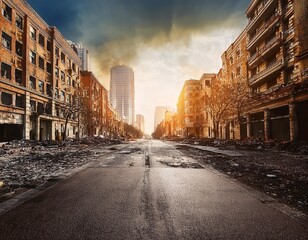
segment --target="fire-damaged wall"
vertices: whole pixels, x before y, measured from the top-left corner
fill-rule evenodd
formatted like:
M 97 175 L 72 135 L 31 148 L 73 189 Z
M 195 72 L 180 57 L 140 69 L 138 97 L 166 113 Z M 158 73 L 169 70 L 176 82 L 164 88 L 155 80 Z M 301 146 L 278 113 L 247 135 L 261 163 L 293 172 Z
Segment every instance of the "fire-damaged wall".
M 306 141 L 308 141 L 308 101 L 306 101 L 298 104 L 297 113 L 298 113 L 299 127 L 299 140 Z
M 15 139 L 19 140 L 23 138 L 23 116 L 21 115 L 10 113 L 1 113 L 0 111 L 0 142 L 10 141 Z

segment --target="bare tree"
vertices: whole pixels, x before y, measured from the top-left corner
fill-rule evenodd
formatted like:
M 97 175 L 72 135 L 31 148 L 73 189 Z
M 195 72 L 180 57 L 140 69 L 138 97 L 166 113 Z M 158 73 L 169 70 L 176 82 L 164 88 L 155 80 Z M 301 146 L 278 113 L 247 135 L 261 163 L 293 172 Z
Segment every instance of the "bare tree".
M 63 115 L 65 119 L 64 129 L 62 133 L 62 140 L 66 140 L 67 136 L 67 128 L 69 120 L 74 118 L 74 119 L 78 118 L 78 124 L 80 124 L 80 118 L 84 118 L 86 111 L 87 107 L 86 109 L 85 101 L 86 97 L 81 87 L 77 87 L 79 88 L 76 88 L 71 100 L 69 102 L 61 103 L 63 104 L 59 107 L 62 109 Z
M 247 81 L 247 79 L 243 78 L 240 77 L 233 80 L 229 83 L 227 87 L 229 90 L 229 95 L 231 99 L 230 112 L 230 117 L 232 117 L 236 116 L 238 121 L 240 120 L 241 116 L 245 111 L 247 108 L 249 104 L 249 89 Z
M 225 119 L 232 106 L 232 101 L 230 87 L 225 83 L 221 81 L 216 80 L 212 82 L 211 90 L 207 93 L 205 95 L 204 99 L 205 109 L 208 113 L 210 116 L 213 122 L 214 137 L 217 138 L 218 136 L 219 130 L 219 126 L 222 120 Z

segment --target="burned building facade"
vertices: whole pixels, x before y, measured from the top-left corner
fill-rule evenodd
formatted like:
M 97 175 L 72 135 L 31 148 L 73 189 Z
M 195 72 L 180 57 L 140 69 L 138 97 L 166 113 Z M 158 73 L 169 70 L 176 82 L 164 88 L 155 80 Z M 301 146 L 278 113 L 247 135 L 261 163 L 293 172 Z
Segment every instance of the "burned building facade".
M 79 69 L 81 65 L 81 61 L 78 56 L 58 30 L 54 27 L 50 27 L 31 7 L 26 1 L 20 0 L 0 1 L 1 7 L 0 23 L 1 27 L 0 68 L 0 141 L 8 141 L 14 139 L 24 139 L 43 140 L 60 139 L 63 133 L 67 111 L 73 103 L 74 96 L 79 86 Z M 73 114 L 69 119 L 66 135 L 72 137 L 78 135 L 79 131 L 79 127 L 78 114 Z
M 226 111 L 225 118 L 220 122 L 217 137 L 223 139 L 235 139 L 258 138 L 265 140 L 292 141 L 308 141 L 308 2 L 304 0 L 253 0 L 248 7 L 246 14 L 249 21 L 245 28 L 237 38 L 222 55 L 222 67 L 215 79 L 229 85 L 231 90 L 235 90 L 241 99 L 233 100 L 245 103 L 240 106 L 234 106 Z M 196 102 L 196 94 L 187 92 L 189 81 L 184 84 L 178 103 L 179 128 L 183 130 L 181 136 L 186 136 L 190 133 L 200 137 L 213 137 L 213 127 L 210 119 L 205 110 L 208 106 L 203 106 L 202 97 L 207 91 L 211 92 L 211 84 L 199 87 L 200 91 L 198 93 L 201 97 L 201 102 Z M 201 121 L 197 115 L 203 111 Z M 200 135 L 199 126 L 203 128 Z M 211 82 L 210 78 L 206 82 Z M 197 81 L 192 82 L 197 85 Z M 196 104 L 200 107 L 196 109 Z
M 253 0 L 249 6 L 246 12 L 249 22 L 246 28 L 248 37 L 247 49 L 249 57 L 248 62 L 248 82 L 251 92 L 252 102 L 246 116 L 247 135 L 244 137 L 253 137 L 262 138 L 266 140 L 273 139 L 285 141 L 308 140 L 308 91 L 307 87 L 308 75 L 308 53 L 307 40 L 308 2 L 304 0 L 269 0 L 263 1 Z

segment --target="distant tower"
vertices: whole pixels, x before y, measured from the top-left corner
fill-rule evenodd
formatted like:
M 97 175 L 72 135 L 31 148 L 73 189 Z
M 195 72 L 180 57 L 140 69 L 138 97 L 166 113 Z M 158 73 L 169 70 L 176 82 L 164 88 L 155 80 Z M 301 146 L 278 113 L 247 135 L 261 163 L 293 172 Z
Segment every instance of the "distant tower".
M 165 116 L 165 112 L 168 111 L 173 111 L 172 107 L 166 106 L 157 106 L 155 110 L 154 125 L 154 132 L 156 128 L 159 124 L 160 124 L 163 119 L 164 121 Z
M 136 117 L 136 125 L 137 129 L 138 129 L 142 132 L 144 133 L 144 116 L 140 114 L 137 114 Z
M 82 43 L 78 43 L 80 44 L 76 44 L 77 50 L 78 55 L 79 57 L 82 61 L 82 69 L 80 70 L 85 71 L 90 71 L 90 58 L 88 49 L 85 48 Z
M 110 77 L 111 77 L 110 82 L 110 101 L 112 106 L 123 119 L 130 125 L 134 125 L 135 115 L 135 96 L 134 77 L 134 73 L 132 68 L 126 66 L 120 65 L 122 66 L 115 66 L 111 68 Z

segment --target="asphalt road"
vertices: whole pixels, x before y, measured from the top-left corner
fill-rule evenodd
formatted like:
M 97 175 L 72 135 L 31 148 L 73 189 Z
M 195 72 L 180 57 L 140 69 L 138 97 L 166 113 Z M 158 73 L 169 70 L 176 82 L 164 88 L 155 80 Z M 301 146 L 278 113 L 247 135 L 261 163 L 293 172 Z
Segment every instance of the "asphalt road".
M 41 194 L 16 208 L 0 216 L 0 239 L 68 239 L 72 240 L 79 239 L 307 239 L 308 233 L 307 223 L 304 219 L 296 218 L 296 213 L 274 202 L 266 196 L 240 184 L 213 170 L 199 165 L 195 160 L 185 156 L 172 145 L 168 145 L 159 141 L 139 141 L 120 149 L 115 148 L 114 152 L 104 155 L 90 167 L 65 180 L 58 183 Z

